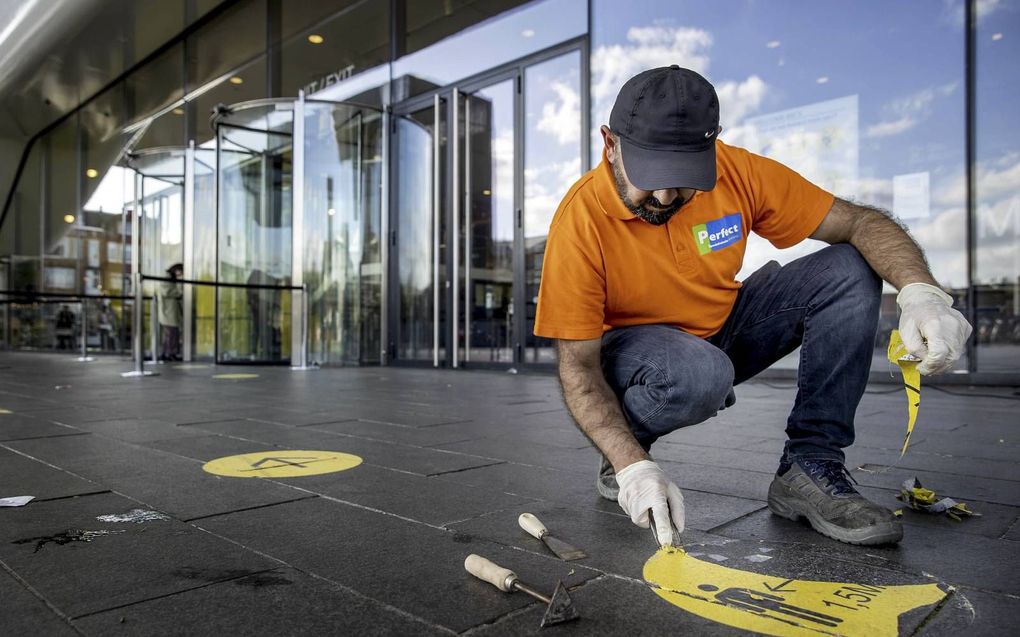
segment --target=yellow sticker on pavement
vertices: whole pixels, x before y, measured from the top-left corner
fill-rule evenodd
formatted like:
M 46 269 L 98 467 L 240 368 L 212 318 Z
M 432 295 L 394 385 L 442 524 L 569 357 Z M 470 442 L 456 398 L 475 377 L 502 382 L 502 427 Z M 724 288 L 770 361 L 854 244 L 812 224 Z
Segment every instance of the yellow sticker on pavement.
M 363 461 L 361 457 L 337 451 L 273 450 L 218 458 L 202 465 L 206 472 L 222 476 L 249 478 L 276 478 L 309 476 L 344 471 L 360 465 Z
M 898 330 L 892 330 L 890 338 L 890 342 L 887 354 L 888 360 L 892 363 L 897 364 L 902 374 L 904 386 L 908 401 L 908 419 L 907 430 L 901 451 L 901 459 L 907 450 L 916 419 L 920 403 L 920 373 L 917 369 L 919 360 L 911 356 L 902 340 Z
M 743 629 L 780 637 L 814 636 L 819 634 L 842 635 L 894 636 L 898 634 L 898 618 L 904 612 L 939 602 L 947 594 L 934 584 L 885 586 L 789 579 L 740 570 L 696 559 L 681 549 L 664 546 L 644 565 L 644 578 L 662 599 L 687 611 L 716 622 Z
M 256 378 L 260 375 L 249 373 L 227 373 L 225 374 L 217 374 L 212 376 L 212 378 L 217 379 L 247 379 Z

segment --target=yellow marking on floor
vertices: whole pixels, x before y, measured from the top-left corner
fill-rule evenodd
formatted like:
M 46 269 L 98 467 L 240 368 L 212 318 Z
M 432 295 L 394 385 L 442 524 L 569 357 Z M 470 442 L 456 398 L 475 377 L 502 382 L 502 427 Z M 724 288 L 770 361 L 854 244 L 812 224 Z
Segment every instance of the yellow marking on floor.
M 893 330 L 891 334 L 887 357 L 890 362 L 898 365 L 901 373 L 908 402 L 908 419 L 907 430 L 901 451 L 901 458 L 903 457 L 908 447 L 911 435 L 915 424 L 920 403 L 920 392 L 921 382 L 920 373 L 917 369 L 919 361 L 909 353 L 897 329 Z
M 361 464 L 363 459 L 355 455 L 334 451 L 274 450 L 218 458 L 204 464 L 203 468 L 206 472 L 221 476 L 251 478 L 259 477 L 267 478 L 298 477 L 330 473 L 348 470 Z
M 666 547 L 659 550 L 644 566 L 644 578 L 662 599 L 687 611 L 716 622 L 743 629 L 780 637 L 814 636 L 819 634 L 840 635 L 894 636 L 898 634 L 898 618 L 904 612 L 939 602 L 947 595 L 935 584 L 885 586 L 789 579 L 740 570 L 696 559 L 681 549 Z
M 212 376 L 212 378 L 217 379 L 246 379 L 257 378 L 260 374 L 246 373 L 226 373 L 224 374 L 217 374 Z
M 12 414 L 13 412 L 9 410 L 1 408 L 0 409 L 0 414 Z

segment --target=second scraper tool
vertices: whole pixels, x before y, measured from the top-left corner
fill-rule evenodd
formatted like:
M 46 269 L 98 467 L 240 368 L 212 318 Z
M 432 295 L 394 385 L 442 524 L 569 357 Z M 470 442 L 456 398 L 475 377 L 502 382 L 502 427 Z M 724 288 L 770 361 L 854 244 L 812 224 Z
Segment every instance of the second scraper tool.
M 587 554 L 583 551 L 551 535 L 546 527 L 537 517 L 530 513 L 522 513 L 518 520 L 521 528 L 534 537 L 544 542 L 547 547 L 561 559 L 565 561 L 571 561 L 586 558 Z

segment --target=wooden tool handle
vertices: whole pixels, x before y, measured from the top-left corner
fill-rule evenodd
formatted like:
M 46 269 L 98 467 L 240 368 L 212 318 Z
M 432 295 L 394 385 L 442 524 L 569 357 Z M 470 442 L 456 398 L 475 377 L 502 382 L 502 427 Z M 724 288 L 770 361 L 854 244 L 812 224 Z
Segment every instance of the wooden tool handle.
M 542 536 L 548 532 L 547 528 L 544 525 L 537 517 L 530 513 L 522 513 L 518 519 L 520 527 L 529 534 L 538 539 L 542 539 Z
M 504 568 L 485 558 L 476 554 L 470 554 L 465 561 L 465 569 L 470 573 L 476 577 L 491 584 L 500 590 L 506 592 L 512 592 L 512 582 L 517 579 L 516 574 L 511 570 Z

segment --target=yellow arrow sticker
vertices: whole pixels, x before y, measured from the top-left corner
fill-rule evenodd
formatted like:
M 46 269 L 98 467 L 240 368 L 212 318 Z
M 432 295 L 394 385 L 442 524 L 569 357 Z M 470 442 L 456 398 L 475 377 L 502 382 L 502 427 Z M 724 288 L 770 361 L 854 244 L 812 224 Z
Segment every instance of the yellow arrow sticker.
M 206 472 L 222 476 L 249 478 L 275 478 L 309 476 L 343 471 L 356 467 L 364 461 L 356 455 L 333 451 L 277 450 L 273 450 L 225 457 L 213 460 L 202 466 Z
M 907 450 L 916 419 L 920 403 L 920 374 L 916 367 L 920 361 L 911 355 L 903 342 L 898 330 L 892 330 L 887 355 L 890 362 L 898 365 L 901 372 L 908 401 L 908 419 L 907 430 L 901 451 L 901 459 Z
M 814 636 L 818 634 L 845 635 L 894 636 L 898 634 L 898 617 L 904 612 L 939 602 L 946 594 L 936 584 L 884 586 L 788 579 L 739 570 L 696 559 L 681 549 L 664 546 L 644 565 L 644 578 L 661 598 L 687 611 L 716 622 L 743 629 L 780 637 Z

